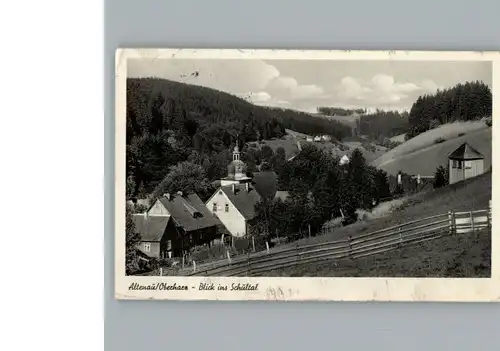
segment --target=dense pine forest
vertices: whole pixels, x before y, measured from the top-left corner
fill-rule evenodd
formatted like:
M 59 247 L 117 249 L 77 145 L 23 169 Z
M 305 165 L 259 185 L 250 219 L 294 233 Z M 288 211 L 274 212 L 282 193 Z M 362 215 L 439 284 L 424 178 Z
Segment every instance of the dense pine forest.
M 377 110 L 376 112 L 360 116 L 358 123 L 358 130 L 360 134 L 368 136 L 371 139 L 382 143 L 385 138 L 390 138 L 397 135 L 402 134 L 407 132 L 409 127 L 408 116 L 407 112 Z
M 166 190 L 158 188 L 172 171 L 195 173 L 204 180 L 202 185 L 218 179 L 226 173 L 226 167 L 231 158 L 229 148 L 237 141 L 243 151 L 243 156 L 249 162 L 261 161 L 259 156 L 253 151 L 245 149 L 245 142 L 282 137 L 285 133 L 285 128 L 308 134 L 328 134 L 339 140 L 351 134 L 351 129 L 338 122 L 313 117 L 309 114 L 292 110 L 256 106 L 238 97 L 213 89 L 156 78 L 127 79 L 127 197 L 144 196 L 155 191 Z
M 442 124 L 451 123 L 455 121 L 467 121 L 478 120 L 484 117 L 491 117 L 492 111 L 492 94 L 488 86 L 482 82 L 477 81 L 475 82 L 467 82 L 463 84 L 458 84 L 451 88 L 439 91 L 434 94 L 420 96 L 415 102 L 411 108 L 408 121 L 409 123 L 409 130 L 406 136 L 409 139 L 430 129 L 432 129 Z

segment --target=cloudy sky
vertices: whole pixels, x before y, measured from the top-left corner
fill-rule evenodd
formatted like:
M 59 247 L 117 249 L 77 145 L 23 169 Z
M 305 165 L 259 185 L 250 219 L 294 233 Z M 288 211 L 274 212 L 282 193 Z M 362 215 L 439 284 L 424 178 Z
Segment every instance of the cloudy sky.
M 455 85 L 460 82 L 480 80 L 491 87 L 492 71 L 491 63 L 483 62 L 361 61 L 305 60 L 277 60 L 237 59 L 229 60 L 205 59 L 136 59 L 128 61 L 128 77 L 157 77 L 214 88 L 242 97 L 258 105 L 285 107 L 315 113 L 317 106 L 330 106 L 348 108 L 386 109 L 409 110 L 418 96 Z

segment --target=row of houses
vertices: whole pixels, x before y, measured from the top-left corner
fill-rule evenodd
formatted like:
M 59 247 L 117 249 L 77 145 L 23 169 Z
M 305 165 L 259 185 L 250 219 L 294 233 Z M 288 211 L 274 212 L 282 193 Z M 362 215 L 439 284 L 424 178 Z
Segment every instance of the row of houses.
M 311 142 L 322 142 L 320 141 L 328 142 L 332 140 L 331 136 L 327 135 L 319 135 L 312 137 L 313 136 L 308 136 L 306 137 L 306 141 Z
M 144 213 L 134 214 L 133 218 L 136 230 L 143 237 L 138 247 L 140 251 L 150 257 L 163 258 L 182 257 L 193 246 L 205 245 L 209 246 L 222 238 L 219 229 L 222 225 L 233 237 L 243 237 L 249 234 L 250 227 L 256 220 L 255 205 L 264 198 L 280 198 L 284 201 L 288 196 L 287 191 L 277 191 L 277 175 L 271 171 L 255 172 L 250 178 L 246 172 L 246 166 L 242 160 L 239 149 L 237 145 L 233 152 L 233 160 L 228 166 L 228 175 L 220 180 L 220 186 L 204 204 L 197 194 L 184 194 L 180 192 L 173 194 L 165 194 L 157 199 L 147 209 Z

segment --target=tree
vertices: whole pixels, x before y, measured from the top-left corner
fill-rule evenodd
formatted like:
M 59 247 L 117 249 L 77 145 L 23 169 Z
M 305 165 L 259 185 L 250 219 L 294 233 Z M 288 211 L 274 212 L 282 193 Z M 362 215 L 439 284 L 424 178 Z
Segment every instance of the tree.
M 439 188 L 447 186 L 449 181 L 447 168 L 443 166 L 439 166 L 436 170 L 434 177 L 434 181 L 433 184 L 434 188 Z
M 126 208 L 126 274 L 130 275 L 137 271 L 139 268 L 137 249 L 137 244 L 141 241 L 141 236 L 136 231 L 134 223 L 132 216 L 132 210 L 128 205 Z
M 269 160 L 274 154 L 274 153 L 271 147 L 267 145 L 263 145 L 261 149 L 261 155 L 262 161 L 269 162 Z
M 195 193 L 199 195 L 202 200 L 207 199 L 211 194 L 214 189 L 206 177 L 203 167 L 188 161 L 185 161 L 171 167 L 169 172 L 166 176 L 156 188 L 153 193 L 153 197 L 158 197 L 165 193 L 175 193 L 180 191 L 186 194 Z

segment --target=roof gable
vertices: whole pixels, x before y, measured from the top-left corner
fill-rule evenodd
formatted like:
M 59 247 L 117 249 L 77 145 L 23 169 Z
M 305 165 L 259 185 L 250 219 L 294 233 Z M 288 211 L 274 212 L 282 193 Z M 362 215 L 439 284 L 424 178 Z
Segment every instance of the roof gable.
M 449 159 L 464 160 L 471 160 L 484 159 L 484 157 L 479 151 L 475 149 L 467 143 L 464 143 L 460 146 L 448 156 Z
M 170 218 L 169 216 L 147 216 L 143 214 L 134 214 L 133 219 L 136 231 L 138 233 L 141 235 L 141 241 L 160 242 L 164 234 Z

